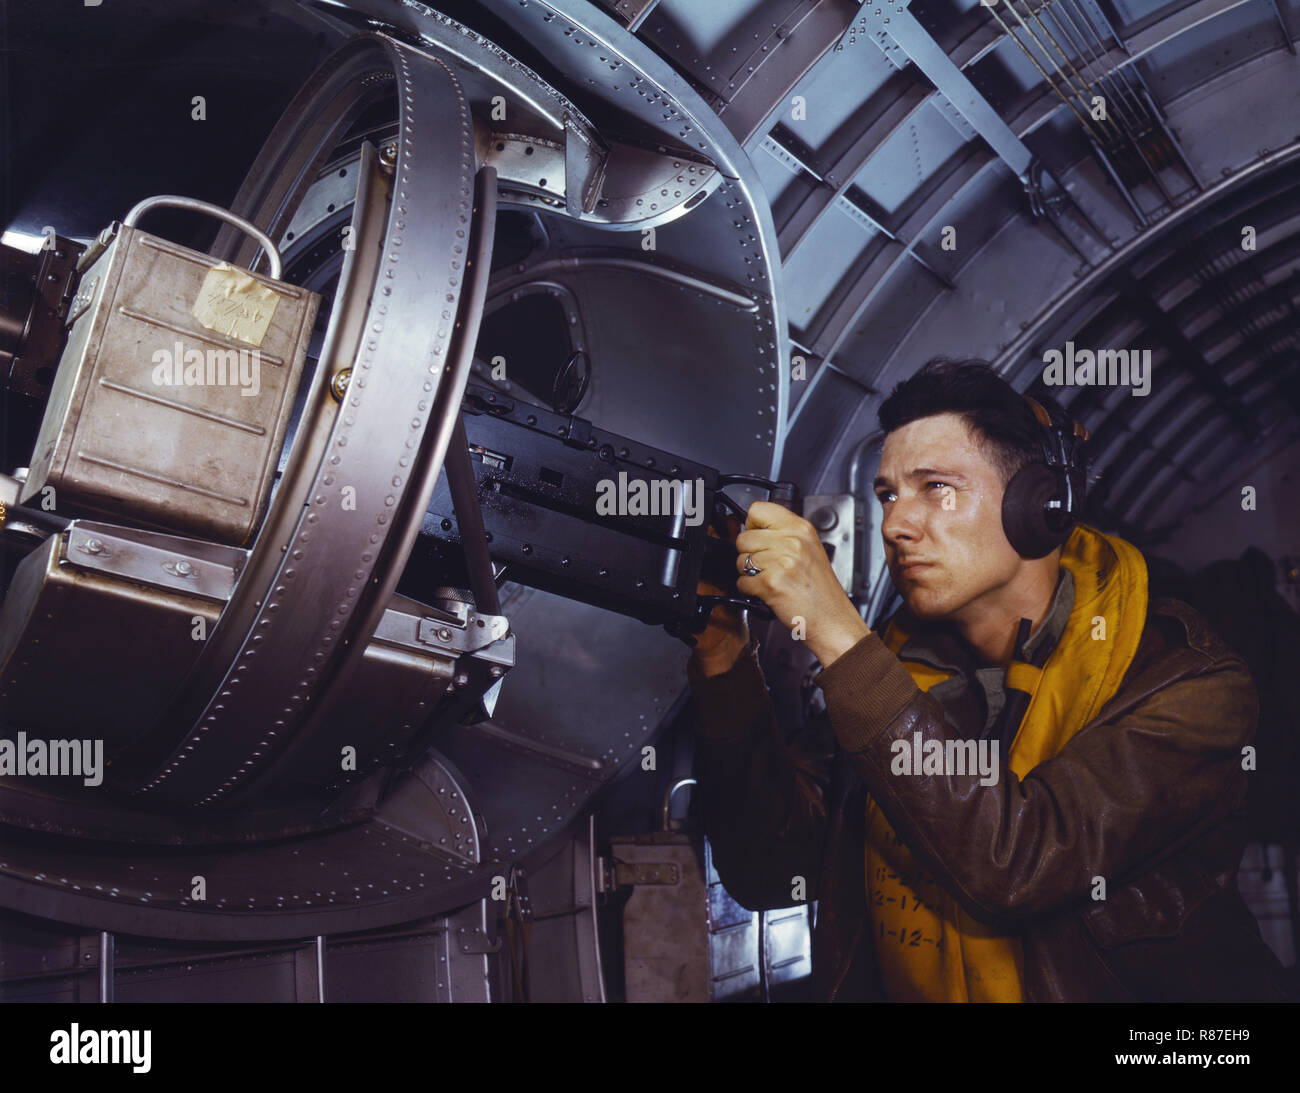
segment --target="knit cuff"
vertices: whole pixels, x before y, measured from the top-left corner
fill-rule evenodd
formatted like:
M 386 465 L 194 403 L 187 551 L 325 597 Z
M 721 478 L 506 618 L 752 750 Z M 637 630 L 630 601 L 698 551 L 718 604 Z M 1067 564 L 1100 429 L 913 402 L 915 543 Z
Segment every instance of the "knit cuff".
M 873 630 L 818 674 L 817 681 L 825 697 L 830 722 L 842 747 L 850 753 L 864 749 L 875 735 L 881 731 L 921 692 L 904 666 Z

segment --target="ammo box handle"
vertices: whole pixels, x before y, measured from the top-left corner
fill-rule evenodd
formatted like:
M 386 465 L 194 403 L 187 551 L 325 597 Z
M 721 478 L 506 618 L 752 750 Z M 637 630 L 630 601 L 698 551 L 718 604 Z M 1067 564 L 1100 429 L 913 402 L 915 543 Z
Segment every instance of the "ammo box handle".
M 122 222 L 124 227 L 134 227 L 138 219 L 146 212 L 157 207 L 173 207 L 206 213 L 240 229 L 252 237 L 260 244 L 267 255 L 270 263 L 270 277 L 275 280 L 280 280 L 282 275 L 282 263 L 278 249 L 269 237 L 249 221 L 221 207 L 196 199 L 173 195 L 160 195 L 143 200 L 130 209 Z

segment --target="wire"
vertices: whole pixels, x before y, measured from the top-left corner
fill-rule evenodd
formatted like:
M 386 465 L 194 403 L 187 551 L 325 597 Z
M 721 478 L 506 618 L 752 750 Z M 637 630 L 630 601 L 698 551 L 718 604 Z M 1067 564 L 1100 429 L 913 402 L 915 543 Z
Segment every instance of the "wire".
M 1007 5 L 1018 23 L 1052 66 L 1061 80 L 1086 109 L 1088 109 L 1087 96 L 1076 90 L 1074 84 L 1057 63 L 1055 59 L 1042 43 L 1029 25 L 1021 17 L 1012 0 L 1007 0 Z M 1073 72 L 1086 92 L 1091 90 L 1086 81 L 1080 76 L 1068 57 L 1051 36 L 1030 6 L 1027 0 L 1025 0 L 1026 11 L 1044 31 L 1045 35 L 1055 44 L 1063 59 Z M 1118 124 L 1108 116 L 1107 119 L 1113 126 Z
M 1103 145 L 1111 142 L 1092 117 L 1086 95 L 1079 92 L 1048 49 L 1021 16 L 1011 0 L 1007 0 L 1007 5 L 1015 20 L 1037 47 L 1072 96 L 1078 99 L 1088 113 L 1082 114 L 1071 99 L 1052 78 L 1027 45 L 999 15 L 995 6 L 989 8 L 994 18 L 1038 71 L 1051 89 L 1067 106 L 1089 133 Z M 1097 62 L 1097 54 L 1089 48 L 1091 66 L 1103 74 L 1095 79 L 1115 106 L 1114 117 L 1108 111 L 1104 119 L 1113 132 L 1132 146 L 1168 204 L 1173 205 L 1173 198 L 1142 146 L 1125 106 L 1123 94 L 1112 94 L 1104 81 L 1106 77 L 1103 66 Z M 1092 86 L 1073 63 L 1066 52 L 1029 4 L 1028 0 L 1024 0 L 1027 13 L 1040 27 L 1088 94 L 1092 93 Z M 1065 38 L 1064 24 L 1054 16 L 1058 28 Z M 1088 38 L 1076 27 L 1080 40 L 1086 44 Z M 1096 31 L 1089 19 L 1087 24 L 1096 39 Z M 1071 47 L 1078 49 L 1078 43 L 1071 38 Z M 1083 50 L 1078 53 L 1083 60 Z
M 1003 29 L 1006 34 L 1026 56 L 1031 62 L 1054 92 L 1066 104 L 1076 117 L 1087 129 L 1096 131 L 1090 119 L 1081 114 L 1068 97 L 1064 95 L 1048 73 L 1039 62 L 1014 33 L 1012 28 L 1000 17 L 995 6 L 989 9 L 995 19 Z
M 1093 88 L 1091 83 L 1088 83 L 1087 79 L 1074 65 L 1070 60 L 1065 50 L 1048 29 L 1047 24 L 1039 17 L 1039 13 L 1046 9 L 1052 16 L 1052 20 L 1057 26 L 1057 30 L 1061 32 L 1062 38 L 1069 38 L 1065 31 L 1065 27 L 1057 17 L 1049 3 L 1045 4 L 1039 8 L 1039 12 L 1034 12 L 1030 7 L 1028 0 L 1024 0 L 1024 5 L 1034 17 L 1034 21 L 1041 27 L 1043 27 L 1043 32 L 1066 60 L 1066 64 L 1070 64 L 1070 69 L 1088 91 L 1089 96 L 1093 94 Z M 1128 119 L 1125 112 L 1122 108 L 1122 97 L 1116 100 L 1114 95 L 1110 95 L 1109 88 L 1105 86 L 1106 73 L 1103 70 L 1100 77 L 1095 77 L 1097 83 L 1110 99 L 1115 99 L 1115 114 L 1119 120 L 1115 124 L 1116 128 L 1123 131 L 1128 129 Z M 1083 61 L 1083 50 L 1078 42 L 1070 37 L 1070 48 L 1074 50 L 1079 56 L 1079 60 Z M 1126 132 L 1126 135 L 1132 137 L 1132 130 Z M 1092 68 L 1100 68 L 1096 64 Z
M 1059 0 L 1059 7 L 1078 36 L 1078 43 L 1071 38 L 1071 46 L 1080 46 L 1081 60 L 1086 47 L 1089 60 L 1087 65 L 1098 72 L 1097 82 L 1107 93 L 1107 98 L 1115 104 L 1117 115 L 1124 116 L 1124 93 L 1127 89 L 1139 125 L 1143 124 L 1143 116 L 1149 113 L 1138 98 L 1122 66 L 1106 71 L 1103 61 L 1106 51 L 1105 44 L 1088 14 L 1081 6 L 1075 5 L 1080 18 L 1091 33 L 1096 49 L 1088 40 L 1088 35 L 1081 30 L 1070 14 L 1067 0 Z M 1172 196 L 1163 183 L 1140 144 L 1140 134 L 1134 134 L 1125 123 L 1126 134 L 1169 204 L 1173 203 Z M 1052 14 L 1058 28 L 1064 32 L 1064 25 L 1053 8 Z M 1112 94 L 1106 83 L 1108 79 L 1119 89 L 1119 94 Z
M 1104 41 L 1089 13 L 1078 0 L 1068 0 L 1079 14 L 1080 18 L 1087 26 L 1096 45 L 1095 56 L 1104 57 L 1107 51 Z M 1137 102 L 1136 94 L 1124 66 L 1116 66 L 1111 73 L 1117 82 L 1128 88 L 1131 97 Z M 1067 0 L 1060 0 L 1061 6 L 1069 19 Z M 1119 37 L 1107 23 L 1107 28 L 1119 43 Z M 1081 40 L 1086 43 L 1086 38 L 1080 30 Z M 1137 103 L 1140 109 L 1141 104 Z

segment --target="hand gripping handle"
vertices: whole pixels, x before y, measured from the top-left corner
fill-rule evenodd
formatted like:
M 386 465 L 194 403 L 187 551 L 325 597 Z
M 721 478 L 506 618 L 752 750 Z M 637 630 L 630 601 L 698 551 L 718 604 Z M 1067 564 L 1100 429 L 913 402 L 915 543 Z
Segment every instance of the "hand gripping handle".
M 748 513 L 722 491 L 725 486 L 735 484 L 751 485 L 767 490 L 769 501 L 797 514 L 800 510 L 801 496 L 797 484 L 787 481 L 774 481 L 750 475 L 719 475 L 715 498 L 719 509 L 725 509 L 738 518 L 743 526 Z M 775 617 L 770 608 L 759 599 L 734 595 L 702 595 L 697 597 L 695 627 L 697 632 L 705 626 L 714 606 L 724 604 L 737 609 L 745 610 L 767 619 Z

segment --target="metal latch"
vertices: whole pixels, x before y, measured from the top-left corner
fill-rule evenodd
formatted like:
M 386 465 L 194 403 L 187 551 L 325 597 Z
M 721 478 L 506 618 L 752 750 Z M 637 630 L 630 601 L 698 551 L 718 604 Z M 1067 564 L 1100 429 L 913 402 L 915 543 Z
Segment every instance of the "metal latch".
M 678 864 L 673 862 L 629 862 L 615 861 L 614 866 L 614 886 L 658 885 L 675 885 L 680 883 L 681 876 Z
M 503 939 L 499 938 L 493 941 L 488 940 L 482 927 L 476 925 L 472 929 L 464 926 L 458 926 L 456 940 L 462 953 L 476 955 L 493 954 L 501 950 L 503 943 Z

